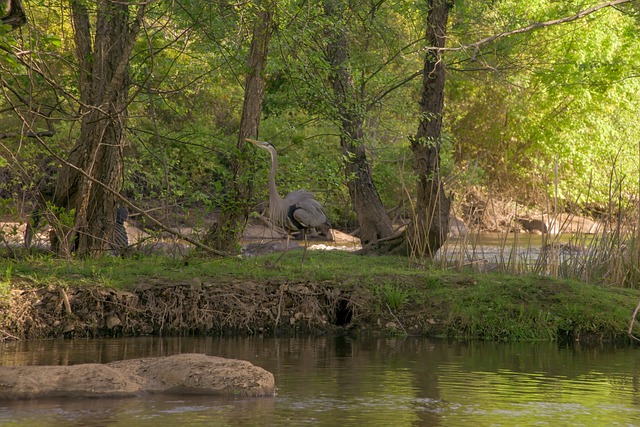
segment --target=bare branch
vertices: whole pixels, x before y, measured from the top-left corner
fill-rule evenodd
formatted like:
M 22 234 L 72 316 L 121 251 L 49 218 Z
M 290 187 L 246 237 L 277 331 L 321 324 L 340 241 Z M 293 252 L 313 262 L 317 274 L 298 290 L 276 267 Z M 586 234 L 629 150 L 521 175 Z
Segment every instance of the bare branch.
M 22 137 L 34 138 L 45 137 L 51 137 L 55 135 L 55 130 L 48 130 L 46 131 L 33 132 L 15 133 L 17 132 L 0 133 L 0 139 L 4 139 L 17 137 L 21 136 Z

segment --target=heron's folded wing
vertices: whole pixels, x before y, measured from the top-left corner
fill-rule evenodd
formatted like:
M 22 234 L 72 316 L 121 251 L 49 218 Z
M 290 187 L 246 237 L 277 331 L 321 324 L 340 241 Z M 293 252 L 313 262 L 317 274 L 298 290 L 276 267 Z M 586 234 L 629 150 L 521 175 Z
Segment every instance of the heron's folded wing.
M 320 203 L 314 199 L 308 199 L 299 202 L 296 208 L 292 213 L 294 219 L 305 227 L 317 227 L 326 223 L 327 223 L 327 218 Z

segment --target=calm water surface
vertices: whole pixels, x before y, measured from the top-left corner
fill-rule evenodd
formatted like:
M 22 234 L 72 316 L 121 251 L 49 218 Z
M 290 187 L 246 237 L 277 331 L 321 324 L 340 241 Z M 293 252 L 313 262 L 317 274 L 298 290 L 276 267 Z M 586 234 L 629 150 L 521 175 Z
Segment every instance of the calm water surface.
M 0 344 L 0 364 L 8 365 L 73 364 L 196 352 L 248 360 L 274 373 L 279 391 L 274 398 L 217 398 L 197 396 L 151 396 L 123 399 L 67 399 L 0 402 L 0 426 L 299 426 L 303 425 L 338 426 L 640 426 L 640 348 L 559 346 L 551 343 L 504 344 L 492 343 L 457 343 L 419 338 L 369 340 L 341 338 L 290 339 L 258 338 L 149 338 L 14 342 Z

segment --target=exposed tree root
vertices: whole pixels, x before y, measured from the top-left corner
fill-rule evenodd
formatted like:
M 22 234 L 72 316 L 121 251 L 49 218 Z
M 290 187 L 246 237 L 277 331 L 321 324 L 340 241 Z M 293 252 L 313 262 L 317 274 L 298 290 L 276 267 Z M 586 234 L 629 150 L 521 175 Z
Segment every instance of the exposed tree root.
M 86 286 L 71 288 L 50 287 L 16 291 L 0 305 L 0 340 L 21 338 L 26 339 L 61 337 L 81 337 L 157 335 L 213 334 L 242 333 L 246 334 L 267 333 L 293 334 L 298 333 L 324 333 L 341 329 L 341 319 L 349 318 L 349 326 L 382 323 L 374 318 L 382 312 L 379 298 L 362 289 L 346 291 L 331 285 L 286 282 L 261 284 L 251 282 L 233 283 L 207 283 L 195 278 L 192 282 L 169 285 L 163 284 L 148 284 L 131 291 Z

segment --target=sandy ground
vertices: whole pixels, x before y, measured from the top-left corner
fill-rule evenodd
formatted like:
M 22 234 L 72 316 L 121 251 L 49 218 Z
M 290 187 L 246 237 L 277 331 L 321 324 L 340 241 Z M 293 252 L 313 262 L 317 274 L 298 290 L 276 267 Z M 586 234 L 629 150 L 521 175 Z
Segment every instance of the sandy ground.
M 130 247 L 146 253 L 158 252 L 187 251 L 191 245 L 175 235 L 165 232 L 152 234 L 125 222 Z M 247 227 L 241 243 L 245 249 L 243 253 L 248 256 L 283 250 L 286 246 L 286 234 L 262 224 L 252 224 Z M 360 249 L 360 239 L 331 228 L 325 235 L 314 233 L 309 235 L 309 250 L 333 250 L 337 249 L 349 251 Z M 0 234 L 5 244 L 13 246 L 23 246 L 26 224 L 12 221 L 6 222 L 0 222 Z M 49 228 L 46 227 L 37 231 L 32 240 L 32 247 L 48 250 L 49 246 Z M 181 235 L 197 239 L 204 234 L 204 230 L 190 227 L 180 227 L 171 229 Z M 290 248 L 303 247 L 303 241 L 292 236 L 289 242 Z

